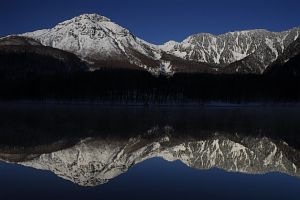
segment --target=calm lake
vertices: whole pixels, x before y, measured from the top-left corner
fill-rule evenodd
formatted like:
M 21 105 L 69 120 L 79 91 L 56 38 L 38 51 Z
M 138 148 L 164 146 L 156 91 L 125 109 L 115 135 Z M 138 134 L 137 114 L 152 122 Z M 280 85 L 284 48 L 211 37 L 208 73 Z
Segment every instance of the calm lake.
M 300 107 L 278 106 L 228 107 L 217 106 L 200 107 L 108 107 L 81 105 L 6 104 L 0 104 L 0 199 L 151 199 L 263 199 L 299 199 L 300 191 Z

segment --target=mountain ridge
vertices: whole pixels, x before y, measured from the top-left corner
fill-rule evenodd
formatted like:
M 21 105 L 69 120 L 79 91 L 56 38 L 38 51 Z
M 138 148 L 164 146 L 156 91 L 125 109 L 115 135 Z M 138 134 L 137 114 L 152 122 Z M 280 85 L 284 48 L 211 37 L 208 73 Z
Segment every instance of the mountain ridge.
M 178 72 L 189 72 L 191 71 L 187 63 L 193 61 L 196 65 L 192 71 L 203 72 L 203 68 L 211 69 L 208 72 L 229 73 L 247 73 L 262 74 L 269 65 L 276 60 L 281 53 L 292 43 L 299 37 L 300 27 L 296 27 L 283 32 L 273 32 L 263 29 L 258 29 L 230 32 L 217 35 L 206 33 L 193 34 L 181 42 L 171 41 L 161 45 L 152 44 L 141 39 L 132 34 L 129 30 L 113 22 L 109 18 L 96 14 L 84 14 L 60 23 L 52 28 L 22 34 L 20 35 L 32 38 L 40 42 L 44 45 L 64 50 L 75 54 L 92 65 L 90 67 L 92 70 L 102 68 L 104 64 L 109 67 L 132 65 L 146 70 L 154 74 L 159 74 L 161 73 L 171 75 Z M 173 64 L 172 55 L 175 60 L 181 59 L 181 66 L 179 71 Z

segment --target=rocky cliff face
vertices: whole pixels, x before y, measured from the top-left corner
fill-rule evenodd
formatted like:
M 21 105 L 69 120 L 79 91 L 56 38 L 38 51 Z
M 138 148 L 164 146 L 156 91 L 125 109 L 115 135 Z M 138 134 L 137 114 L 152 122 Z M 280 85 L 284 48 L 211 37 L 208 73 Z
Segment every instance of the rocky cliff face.
M 218 66 L 222 69 L 222 67 L 227 67 L 223 71 L 228 73 L 229 72 L 233 73 L 238 72 L 259 73 L 263 73 L 267 66 L 271 64 L 290 44 L 298 38 L 300 30 L 298 27 L 290 30 L 282 32 L 270 32 L 266 30 L 255 30 L 231 32 L 220 35 L 213 35 L 205 33 L 197 34 L 189 37 L 182 42 L 181 43 L 169 42 L 161 46 L 161 48 L 168 52 L 184 59 L 203 62 Z
M 283 77 L 287 76 L 292 77 L 299 77 L 300 73 L 300 38 L 296 40 L 287 47 L 282 54 L 278 56 L 277 60 L 276 60 L 265 70 L 265 74 L 267 74 L 273 76 Z

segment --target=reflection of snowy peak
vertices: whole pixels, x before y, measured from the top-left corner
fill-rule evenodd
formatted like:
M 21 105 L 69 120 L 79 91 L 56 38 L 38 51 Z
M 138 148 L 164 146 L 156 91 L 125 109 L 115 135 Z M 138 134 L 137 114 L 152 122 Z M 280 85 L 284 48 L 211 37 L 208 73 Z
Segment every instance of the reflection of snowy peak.
M 270 32 L 266 30 L 255 30 L 231 32 L 216 36 L 206 33 L 202 33 L 190 36 L 182 42 L 170 41 L 163 45 L 154 45 L 136 37 L 126 29 L 116 24 L 106 17 L 95 14 L 84 14 L 61 23 L 51 29 L 47 29 L 23 34 L 22 35 L 35 39 L 45 45 L 71 52 L 83 59 L 91 64 L 90 69 L 108 67 L 144 69 L 156 74 L 160 73 L 169 74 L 173 74 L 177 72 L 204 72 L 237 73 L 263 73 L 266 68 L 292 43 L 298 38 L 300 32 L 300 28 L 296 28 L 282 32 Z
M 73 147 L 48 154 L 43 154 L 31 160 L 20 162 L 20 164 L 40 169 L 53 171 L 54 173 L 63 178 L 84 186 L 93 186 L 105 183 L 111 179 L 125 172 L 131 167 L 147 159 L 155 157 L 160 157 L 169 161 L 179 160 L 186 164 L 187 166 L 200 169 L 208 169 L 214 167 L 221 168 L 228 171 L 250 173 L 264 173 L 276 171 L 295 176 L 300 176 L 299 167 L 297 163 L 300 153 L 295 150 L 282 141 L 274 142 L 270 139 L 266 138 L 256 138 L 248 137 L 240 138 L 238 135 L 233 138 L 215 134 L 207 139 L 183 138 L 173 138 L 171 134 L 172 128 L 167 127 L 163 128 L 153 128 L 145 135 L 132 138 L 128 140 L 121 139 L 121 140 L 98 139 L 94 138 L 84 140 Z

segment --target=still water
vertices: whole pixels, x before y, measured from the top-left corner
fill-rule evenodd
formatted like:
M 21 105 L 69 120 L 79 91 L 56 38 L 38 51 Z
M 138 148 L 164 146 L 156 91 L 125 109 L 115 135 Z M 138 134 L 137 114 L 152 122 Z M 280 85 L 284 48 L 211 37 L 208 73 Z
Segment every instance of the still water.
M 189 107 L 183 108 L 105 107 L 95 106 L 0 104 L 0 199 L 184 199 L 300 199 L 300 107 Z

